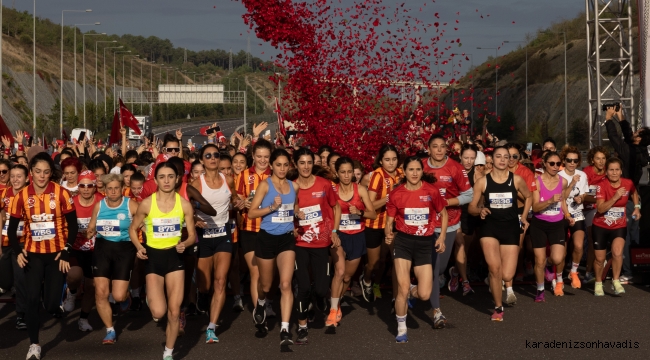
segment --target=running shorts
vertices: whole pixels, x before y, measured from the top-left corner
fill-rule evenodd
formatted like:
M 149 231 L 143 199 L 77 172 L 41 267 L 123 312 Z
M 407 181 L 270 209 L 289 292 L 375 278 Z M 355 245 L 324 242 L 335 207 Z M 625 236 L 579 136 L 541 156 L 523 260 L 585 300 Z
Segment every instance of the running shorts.
M 261 229 L 258 235 L 258 238 L 255 244 L 255 256 L 262 259 L 273 259 L 282 252 L 289 251 L 295 251 L 295 246 L 296 240 L 293 231 L 278 235 L 269 234 L 264 230 Z
M 515 219 L 508 221 L 490 221 L 489 218 L 482 221 L 479 232 L 481 238 L 494 238 L 498 240 L 500 245 L 515 245 L 519 246 L 520 240 L 520 232 L 521 228 L 519 220 Z
M 235 248 L 231 240 L 232 237 L 230 231 L 229 226 L 226 226 L 226 235 L 216 237 L 204 238 L 204 229 L 197 229 L 197 236 L 199 237 L 198 250 L 199 258 L 208 258 L 219 252 L 223 252 L 232 253 Z
M 354 234 L 350 234 L 344 233 L 339 231 L 338 234 L 341 241 L 341 245 L 345 253 L 345 260 L 350 261 L 361 258 L 366 252 L 366 239 L 365 232 L 361 232 Z
M 385 229 L 375 229 L 367 227 L 364 229 L 366 241 L 366 247 L 369 249 L 373 249 L 378 247 L 382 245 L 385 241 Z
M 627 233 L 627 228 L 609 229 L 594 225 L 592 228 L 592 234 L 594 246 L 594 250 L 606 250 L 611 244 L 615 238 L 621 238 L 625 240 Z
M 565 245 L 566 235 L 566 226 L 567 222 L 564 219 L 557 222 L 549 222 L 533 217 L 530 226 L 530 231 L 533 248 L 546 248 L 547 241 L 551 245 Z
M 83 251 L 71 249 L 70 254 L 70 266 L 79 266 L 82 270 L 85 278 L 92 279 L 93 277 L 92 265 L 93 261 L 93 251 Z
M 256 248 L 256 244 L 258 236 L 258 232 L 247 231 L 242 229 L 239 233 L 239 239 L 238 243 L 244 255 L 250 252 L 254 252 Z
M 129 281 L 134 264 L 136 253 L 135 246 L 129 241 L 115 242 L 99 238 L 96 238 L 95 247 L 93 253 L 93 267 L 92 272 L 94 277 L 101 277 L 113 280 Z
M 435 242 L 436 236 L 418 236 L 406 234 L 401 232 L 397 232 L 394 239 L 393 256 L 394 259 L 403 259 L 411 261 L 413 267 L 432 264 L 431 254 Z
M 167 249 L 156 249 L 146 246 L 145 246 L 148 259 L 145 265 L 145 275 L 155 274 L 163 277 L 169 273 L 177 271 L 184 270 L 184 263 L 183 254 L 178 253 L 175 247 Z

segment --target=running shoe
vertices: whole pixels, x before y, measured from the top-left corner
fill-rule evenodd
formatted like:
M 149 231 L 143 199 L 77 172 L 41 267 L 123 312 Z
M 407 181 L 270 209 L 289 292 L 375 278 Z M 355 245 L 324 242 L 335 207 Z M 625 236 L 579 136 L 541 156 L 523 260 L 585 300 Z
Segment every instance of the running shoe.
M 507 294 L 505 303 L 509 306 L 513 306 L 515 305 L 517 301 L 517 298 L 513 291 L 513 293 L 511 293 Z
M 463 290 L 463 296 L 465 296 L 470 295 L 474 293 L 474 291 L 471 287 L 468 281 L 464 281 L 462 284 Z
M 341 319 L 340 313 L 338 309 L 330 309 L 330 310 L 325 323 L 325 326 L 332 327 L 336 327 L 340 321 Z
M 211 329 L 207 329 L 206 332 L 206 344 L 218 343 L 219 341 L 219 340 L 215 334 L 215 331 Z
M 434 328 L 437 329 L 441 329 L 445 327 L 447 321 L 445 317 L 441 312 L 440 309 L 435 309 L 433 310 L 434 324 Z
M 293 345 L 293 342 L 291 338 L 292 337 L 290 332 L 286 330 L 282 330 L 280 334 L 281 340 L 281 341 L 280 345 L 283 346 L 289 345 Z
M 456 274 L 456 270 L 454 265 L 449 270 L 450 280 L 448 283 L 448 290 L 451 292 L 455 292 L 458 290 L 459 286 L 459 277 L 457 272 Z
M 266 316 L 265 307 L 258 304 L 254 310 L 253 313 L 254 322 L 259 332 L 265 333 L 268 331 L 266 323 Z
M 303 328 L 299 327 L 297 333 L 296 345 L 304 345 L 308 344 L 308 328 Z
M 612 289 L 616 295 L 620 295 L 625 293 L 625 290 L 620 281 L 621 280 L 613 280 L 612 283 Z
M 243 302 L 241 296 L 237 296 L 239 295 L 235 296 L 234 301 L 232 308 L 234 311 L 239 312 L 243 311 L 244 309 Z
M 71 312 L 75 309 L 76 294 L 72 294 L 68 288 L 66 291 L 66 297 L 64 301 L 63 302 L 63 310 L 66 312 Z
M 25 321 L 23 317 L 17 317 L 15 325 L 15 328 L 18 330 L 26 330 L 27 328 L 26 322 Z
M 141 299 L 140 297 L 132 297 L 131 300 L 131 305 L 129 309 L 129 311 L 133 311 L 135 312 L 140 311 L 142 306 Z
M 564 296 L 564 291 L 563 293 L 564 286 L 564 282 L 556 282 L 555 286 L 554 287 L 554 295 L 557 296 Z
M 581 282 L 579 276 L 577 272 L 570 272 L 569 275 L 571 279 L 571 284 L 572 288 L 578 289 L 581 288 Z
M 621 275 L 619 278 L 620 283 L 623 284 L 629 284 L 633 277 L 631 276 L 625 275 Z
M 363 273 L 362 273 L 359 279 L 359 283 L 362 290 L 362 295 L 365 301 L 368 302 L 374 302 L 375 298 L 372 285 L 365 285 L 364 281 L 364 277 Z
M 31 344 L 28 353 L 26 357 L 26 360 L 40 360 L 41 358 L 41 348 L 39 345 L 35 344 Z
M 597 296 L 604 296 L 603 284 L 601 283 L 596 283 L 595 286 L 594 291 L 594 295 Z
M 550 282 L 554 280 L 556 276 L 553 272 L 552 269 L 552 267 L 546 266 L 544 267 L 545 271 L 545 278 L 546 282 Z
M 123 301 L 119 303 L 119 311 L 122 313 L 128 312 L 131 306 L 131 296 L 129 295 L 127 295 L 126 299 Z
M 166 355 L 168 356 L 164 356 L 163 360 L 173 360 L 173 356 L 171 355 Z
M 545 295 L 544 290 L 537 290 L 536 296 L 535 298 L 535 302 L 545 302 Z
M 93 331 L 93 329 L 88 322 L 88 321 L 89 320 L 80 318 L 78 321 L 78 327 L 80 331 L 85 332 L 89 332 Z
M 182 310 L 180 313 L 179 318 L 179 327 L 178 336 L 183 336 L 185 333 L 186 320 L 186 316 L 185 311 Z
M 407 332 L 405 332 L 401 334 L 398 333 L 398 334 L 395 339 L 396 339 L 396 343 L 408 343 L 408 339 Z
M 382 297 L 381 288 L 380 290 L 380 285 L 375 283 L 374 285 L 373 283 L 373 289 L 374 297 L 378 299 L 381 299 Z
M 103 345 L 111 345 L 115 343 L 116 341 L 116 335 L 115 331 L 108 331 L 106 335 L 102 342 Z
M 274 311 L 272 307 L 272 303 L 269 301 L 267 301 L 266 303 L 265 310 L 267 319 L 268 318 L 274 318 L 276 317 L 276 313 Z
M 493 321 L 502 322 L 503 320 L 503 311 L 499 312 L 498 313 L 495 309 L 493 313 L 491 316 L 491 320 Z
M 415 307 L 417 299 L 413 297 L 411 292 L 414 287 L 416 287 L 415 285 L 411 284 L 409 290 L 407 298 L 407 305 L 409 309 L 411 309 Z
M 595 278 L 594 273 L 590 272 L 587 272 L 584 277 L 584 282 L 587 283 L 595 282 Z

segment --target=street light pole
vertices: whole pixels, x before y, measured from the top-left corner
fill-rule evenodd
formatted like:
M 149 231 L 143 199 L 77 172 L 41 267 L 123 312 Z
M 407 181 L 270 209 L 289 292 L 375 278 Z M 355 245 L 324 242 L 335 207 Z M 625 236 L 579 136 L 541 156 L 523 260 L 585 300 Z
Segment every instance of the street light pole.
M 98 43 L 115 43 L 118 41 L 114 40 L 112 41 L 96 41 L 95 44 L 95 61 L 96 59 L 95 66 L 95 119 L 97 122 L 98 118 L 98 113 L 97 109 L 98 99 L 98 51 L 97 47 Z M 104 55 L 105 53 L 105 49 L 107 48 L 104 48 Z
M 563 32 L 564 38 L 564 68 L 565 102 L 565 145 L 568 144 L 568 101 L 567 74 L 567 50 L 566 35 L 566 31 Z
M 85 72 L 85 36 L 93 36 L 106 35 L 106 33 L 102 33 L 96 34 L 82 34 L 82 56 L 83 60 L 82 65 L 83 89 L 83 114 L 84 128 L 86 128 L 86 96 L 85 87 L 86 83 Z M 75 78 L 75 90 L 77 86 Z M 76 102 L 76 94 L 75 96 L 75 104 Z M 75 61 L 75 68 L 76 66 L 76 59 Z M 75 76 L 76 78 L 76 70 L 75 72 Z M 76 35 L 76 28 L 75 33 Z M 75 109 L 76 111 L 76 104 Z M 76 45 L 75 48 L 76 51 Z
M 113 65 L 114 77 L 113 96 L 113 103 L 114 107 L 113 111 L 115 114 L 116 108 L 116 70 L 115 61 L 116 57 L 115 54 L 120 53 L 131 53 L 130 49 L 129 51 L 120 51 L 114 52 Z M 123 54 L 123 60 L 125 55 L 124 56 Z
M 105 59 L 106 49 L 119 49 L 123 48 L 123 46 L 119 46 L 117 47 L 108 47 L 104 48 L 103 55 L 104 75 L 103 85 L 104 101 L 105 112 L 104 116 L 106 119 L 107 107 L 107 100 L 106 71 L 106 63 Z M 113 69 L 116 66 L 114 65 Z M 115 56 L 114 54 L 114 58 L 115 60 Z
M 88 26 L 101 25 L 101 22 L 96 22 L 92 24 L 74 24 L 73 30 L 74 34 L 73 48 L 74 58 L 74 101 L 75 107 L 74 105 L 75 116 L 77 116 L 77 73 L 76 50 L 76 33 L 77 27 L 84 26 Z M 86 34 L 82 34 L 82 42 L 86 40 L 83 38 Z M 97 34 L 87 34 L 89 35 L 99 35 Z M 85 47 L 85 42 L 84 42 L 83 46 Z M 85 128 L 85 123 L 84 126 Z
M 62 10 L 61 33 L 61 58 L 60 73 L 61 71 L 60 78 L 60 124 L 59 135 L 63 138 L 63 81 L 64 83 L 63 76 L 63 47 L 64 13 L 67 12 L 91 12 L 91 9 L 84 10 Z M 34 10 L 34 36 L 35 34 L 35 20 L 36 16 Z M 34 72 L 34 94 L 36 93 L 35 88 L 35 69 Z M 35 57 L 35 46 L 34 48 L 34 59 Z M 35 35 L 34 37 L 34 44 L 35 42 Z M 34 9 L 35 7 L 35 1 L 34 3 Z
M 525 43 L 525 52 L 526 56 L 525 69 L 525 108 L 526 112 L 525 117 L 525 127 L 526 135 L 528 135 L 529 114 L 528 109 L 528 59 L 527 55 L 528 51 L 528 45 L 527 41 L 504 41 L 504 43 Z

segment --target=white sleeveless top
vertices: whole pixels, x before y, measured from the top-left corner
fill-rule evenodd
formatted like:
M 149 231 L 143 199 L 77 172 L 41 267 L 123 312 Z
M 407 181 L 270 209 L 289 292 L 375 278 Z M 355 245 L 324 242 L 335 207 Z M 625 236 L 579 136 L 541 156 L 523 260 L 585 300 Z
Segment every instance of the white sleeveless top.
M 209 187 L 205 181 L 204 175 L 200 175 L 201 187 L 201 194 L 210 204 L 216 211 L 217 215 L 213 217 L 205 214 L 198 209 L 196 213 L 199 218 L 208 225 L 208 228 L 212 229 L 222 227 L 228 223 L 229 219 L 229 209 L 231 197 L 231 192 L 224 175 L 219 173 L 222 179 L 222 186 L 218 189 L 213 189 Z

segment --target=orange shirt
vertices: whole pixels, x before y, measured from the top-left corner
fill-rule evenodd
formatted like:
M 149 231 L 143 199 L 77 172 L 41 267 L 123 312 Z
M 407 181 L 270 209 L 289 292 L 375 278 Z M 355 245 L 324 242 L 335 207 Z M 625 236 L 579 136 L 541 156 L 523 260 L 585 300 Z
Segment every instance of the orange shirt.
M 397 185 L 401 180 L 404 175 L 401 168 L 396 168 L 396 174 L 395 178 L 390 175 L 382 168 L 377 168 L 371 175 L 368 187 L 368 191 L 372 191 L 376 193 L 376 198 L 370 200 L 373 201 L 380 200 L 388 195 Z M 383 229 L 385 226 L 387 216 L 386 215 L 386 208 L 384 205 L 383 207 L 376 209 L 377 217 L 375 220 L 365 219 L 365 226 L 374 229 Z
M 8 212 L 12 217 L 21 219 L 25 218 L 25 248 L 28 252 L 37 253 L 56 253 L 62 250 L 67 240 L 68 232 L 68 225 L 64 215 L 76 210 L 70 193 L 58 184 L 50 182 L 42 194 L 36 194 L 33 183 L 29 185 L 20 192 L 11 204 Z
M 8 213 L 8 209 L 10 209 L 12 201 L 14 201 L 17 194 L 14 193 L 13 187 L 7 187 L 2 189 L 0 193 L 0 198 L 2 202 L 0 209 L 4 209 Z M 6 234 L 8 222 L 9 218 L 7 216 L 6 223 L 1 226 L 3 226 L 2 245 L 3 247 L 9 246 L 9 238 Z M 24 234 L 24 219 L 22 219 L 23 224 L 19 226 L 18 230 L 18 234 Z M 25 239 L 24 235 L 20 237 L 20 243 L 24 243 Z
M 261 182 L 267 179 L 271 174 L 270 167 L 260 174 L 256 173 L 254 166 L 245 170 L 240 174 L 239 181 L 237 185 L 237 194 L 242 196 L 246 199 L 253 197 L 257 188 Z M 243 209 L 242 218 L 241 230 L 256 232 L 260 231 L 261 218 L 253 219 L 248 219 L 248 209 Z

